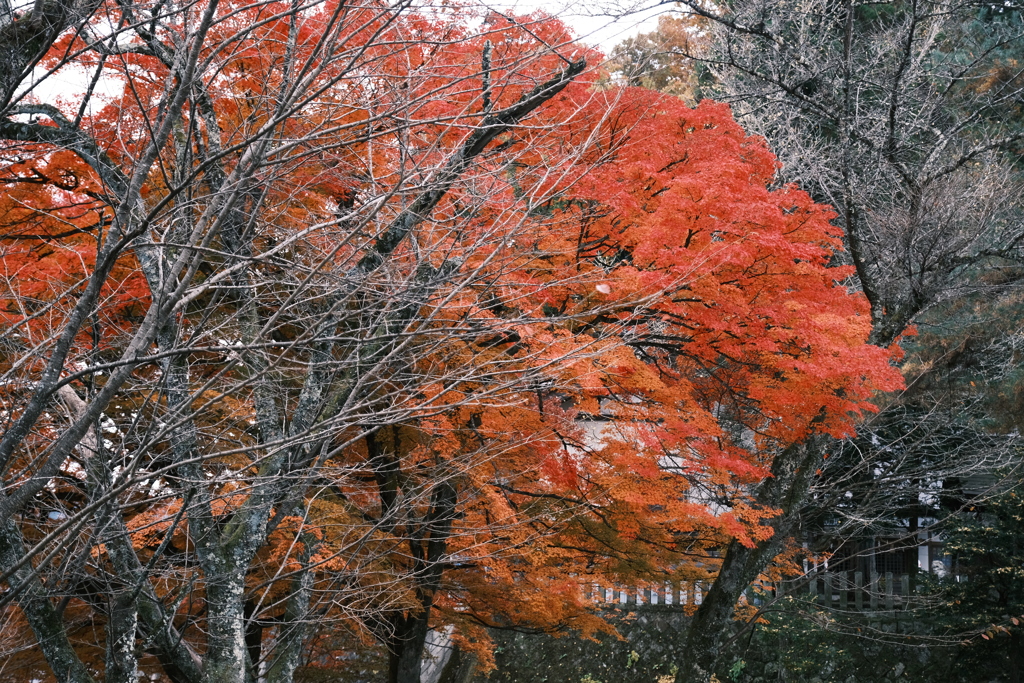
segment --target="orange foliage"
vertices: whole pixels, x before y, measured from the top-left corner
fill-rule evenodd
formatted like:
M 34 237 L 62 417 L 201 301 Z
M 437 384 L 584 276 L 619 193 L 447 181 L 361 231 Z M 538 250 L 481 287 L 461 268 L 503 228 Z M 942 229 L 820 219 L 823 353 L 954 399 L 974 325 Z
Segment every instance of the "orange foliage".
M 403 360 L 381 384 L 380 397 L 395 417 L 324 415 L 337 423 L 301 497 L 276 507 L 245 584 L 263 619 L 278 619 L 295 573 L 312 566 L 324 616 L 366 626 L 366 613 L 402 614 L 432 606 L 435 621 L 454 623 L 464 644 L 487 642 L 480 625 L 502 622 L 549 630 L 575 628 L 588 635 L 606 627 L 583 598 L 583 583 L 702 577 L 715 570 L 710 551 L 733 537 L 748 545 L 764 539 L 774 510 L 756 507 L 747 492 L 767 475 L 773 455 L 817 429 L 839 437 L 850 434 L 874 393 L 901 386 L 887 351 L 866 344 L 871 321 L 866 301 L 843 285 L 851 270 L 828 265 L 842 243 L 829 210 L 795 187 L 771 189 L 777 163 L 762 139 L 745 135 L 724 105 L 706 101 L 691 109 L 680 100 L 638 88 L 596 90 L 586 76 L 552 99 L 524 126 L 500 137 L 390 259 L 390 282 L 410 282 L 425 262 L 439 270 L 457 263 L 404 328 Z M 346 269 L 366 251 L 377 221 L 397 214 L 407 199 L 375 188 L 401 188 L 409 167 L 434 168 L 450 157 L 481 118 L 480 52 L 491 42 L 491 108 L 506 108 L 580 49 L 540 50 L 567 41 L 566 30 L 555 20 L 534 21 L 530 39 L 509 18 L 489 17 L 481 33 L 443 17 L 410 16 L 391 25 L 378 15 L 336 23 L 333 3 L 302 17 L 296 60 L 315 60 L 323 31 L 341 31 L 340 43 L 367 48 L 378 80 L 344 73 L 345 59 L 322 64 L 323 91 L 276 134 L 300 141 L 262 174 L 256 248 L 285 260 L 261 262 L 263 313 L 275 316 L 282 406 L 294 411 L 305 356 L 289 351 L 310 324 L 283 307 L 288 270 Z M 100 181 L 76 156 L 39 147 L 3 168 L 1 324 L 27 337 L 52 334 L 67 313 L 59 301 L 91 271 L 107 211 Z M 252 427 L 256 399 L 228 344 L 217 342 L 191 353 L 196 418 L 220 521 L 248 501 L 269 448 Z M 288 14 L 285 2 L 244 8 L 218 26 L 213 39 L 237 42 L 210 85 L 225 148 L 248 139 L 275 117 L 273 98 Z M 85 123 L 114 161 L 132 158 L 146 141 L 141 121 L 157 107 L 168 70 L 153 56 L 135 54 L 107 62 L 112 76 L 136 84 Z M 148 563 L 179 515 L 168 555 L 194 552 L 181 492 L 156 501 L 137 491 L 125 504 L 127 527 L 143 564 Z M 98 349 L 116 348 L 150 298 L 134 255 L 126 250 L 111 275 L 99 313 L 106 329 Z M 409 543 L 424 529 L 440 485 L 453 486 L 459 501 L 444 542 L 443 574 L 437 591 L 424 589 Z M 154 470 L 167 466 L 168 437 L 156 420 L 163 406 L 143 370 L 107 411 L 120 424 L 149 420 L 160 435 L 146 447 Z M 194 565 L 167 561 L 152 578 L 169 603 L 203 583 Z M 172 206 L 177 159 L 168 150 L 163 168 L 146 182 L 146 202 Z M 226 336 L 240 325 L 230 302 L 182 311 L 184 329 L 208 316 Z M 370 196 L 383 197 L 363 233 L 347 229 L 334 216 Z M 201 609 L 177 599 L 188 638 L 202 641 Z M 396 133 L 381 122 L 403 102 L 412 102 L 409 126 Z M 50 53 L 53 62 L 82 40 L 69 37 Z M 383 275 L 367 291 L 389 291 Z M 175 243 L 170 227 L 159 238 Z

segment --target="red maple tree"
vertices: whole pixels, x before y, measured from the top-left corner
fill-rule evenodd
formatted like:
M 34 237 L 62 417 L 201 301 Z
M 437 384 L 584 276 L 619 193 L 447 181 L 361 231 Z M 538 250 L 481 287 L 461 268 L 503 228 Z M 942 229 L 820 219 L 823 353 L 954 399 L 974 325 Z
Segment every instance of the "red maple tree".
M 17 112 L 46 118 L 19 128 L 4 167 L 2 316 L 12 340 L 2 358 L 7 460 L 1 557 L 18 642 L 36 640 L 58 680 L 130 680 L 138 669 L 177 681 L 266 679 L 289 681 L 299 665 L 326 665 L 333 644 L 310 627 L 332 619 L 385 643 L 391 654 L 390 681 L 415 681 L 428 628 L 451 624 L 462 644 L 486 653 L 486 625 L 511 624 L 545 630 L 607 628 L 583 598 L 583 583 L 707 576 L 715 567 L 707 552 L 729 539 L 763 540 L 774 511 L 753 505 L 749 489 L 768 475 L 774 455 L 814 432 L 847 435 L 875 392 L 900 385 L 886 351 L 866 344 L 870 320 L 864 300 L 842 285 L 850 271 L 828 265 L 841 242 L 828 211 L 796 188 L 771 188 L 776 162 L 761 139 L 745 135 L 722 104 L 696 106 L 640 88 L 600 90 L 583 67 L 598 60 L 553 19 L 486 16 L 478 29 L 440 9 L 414 15 L 332 2 L 306 10 L 287 3 L 201 5 L 156 21 L 142 5 L 110 4 L 98 24 L 122 32 L 102 41 L 70 34 L 52 48 L 44 64 L 89 69 L 123 88 L 94 114 L 73 98 L 56 106 L 25 104 Z M 58 398 L 62 412 L 39 407 Z M 20 563 L 28 546 L 39 560 Z

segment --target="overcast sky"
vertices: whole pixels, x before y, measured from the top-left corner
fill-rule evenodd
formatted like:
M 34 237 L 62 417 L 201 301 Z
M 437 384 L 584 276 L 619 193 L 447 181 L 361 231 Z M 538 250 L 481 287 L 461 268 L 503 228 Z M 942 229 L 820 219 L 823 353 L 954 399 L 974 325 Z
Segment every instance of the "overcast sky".
M 657 0 L 644 1 L 628 0 L 619 3 L 612 0 L 505 0 L 494 3 L 495 8 L 526 14 L 539 9 L 559 17 L 575 30 L 579 38 L 588 44 L 600 46 L 607 52 L 625 37 L 653 30 L 657 22 L 657 16 L 672 9 L 672 5 L 657 7 L 652 10 L 643 10 L 639 8 L 656 4 Z M 637 9 L 618 18 L 604 8 L 613 6 Z
M 657 22 L 657 16 L 671 10 L 673 6 L 669 5 L 646 10 L 640 8 L 657 4 L 661 0 L 482 0 L 480 5 L 483 10 L 494 9 L 499 11 L 526 14 L 541 10 L 560 18 L 576 32 L 578 38 L 586 44 L 599 46 L 607 55 L 615 45 L 628 36 L 653 30 Z M 35 87 L 35 94 L 43 101 L 52 101 L 55 96 L 80 91 L 85 76 L 74 73 L 63 73 L 49 76 L 45 81 Z M 29 5 L 34 0 L 14 0 L 15 5 Z M 623 7 L 630 8 L 635 11 L 623 11 Z M 28 90 L 30 83 L 26 82 L 23 87 Z M 610 11 L 611 6 L 617 8 L 615 12 Z

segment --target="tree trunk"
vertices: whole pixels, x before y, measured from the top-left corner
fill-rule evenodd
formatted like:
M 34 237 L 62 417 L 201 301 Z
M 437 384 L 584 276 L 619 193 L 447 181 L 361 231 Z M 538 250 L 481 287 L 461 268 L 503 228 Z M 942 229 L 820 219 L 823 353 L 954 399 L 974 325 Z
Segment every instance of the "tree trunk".
M 389 683 L 420 683 L 421 659 L 426 639 L 429 629 L 429 606 L 421 614 L 399 617 L 399 623 L 395 624 L 395 634 L 391 647 L 391 654 L 389 658 Z
M 109 602 L 109 611 L 106 629 L 107 640 L 106 649 L 105 683 L 138 683 L 138 661 L 136 653 L 136 636 L 138 628 L 138 612 L 133 587 L 129 586 L 116 593 Z
M 685 652 L 686 660 L 677 677 L 680 683 L 707 683 L 713 674 L 723 648 L 735 606 L 744 589 L 749 585 L 751 576 L 756 577 L 775 552 L 767 547 L 770 543 L 754 548 L 746 548 L 735 542 L 730 545 L 718 575 L 690 623 L 687 635 Z
M 478 657 L 474 654 L 466 652 L 458 646 L 452 645 L 452 653 L 448 662 L 442 672 L 438 683 L 468 683 L 475 672 Z
M 38 575 L 30 565 L 23 565 L 8 581 L 11 590 L 20 593 L 18 604 L 34 634 L 40 648 L 58 683 L 94 683 L 90 674 L 75 652 L 64 628 L 63 619 L 54 607 L 46 593 Z M 21 559 L 25 551 L 22 535 L 14 522 L 9 520 L 0 527 L 0 567 L 5 568 L 13 566 Z
M 250 670 L 245 629 L 244 600 L 244 573 L 237 571 L 225 571 L 219 576 L 209 576 L 207 580 L 207 601 L 208 623 L 207 648 L 204 665 L 204 683 L 247 683 L 246 673 Z
M 440 586 L 447 544 L 458 503 L 457 491 L 451 481 L 443 480 L 432 490 L 430 510 L 423 523 L 422 534 L 409 540 L 411 553 L 416 559 L 416 570 L 417 594 L 423 610 L 413 614 L 399 614 L 393 621 L 392 636 L 390 640 L 389 683 L 420 683 L 420 662 L 429 628 L 429 619 L 434 597 Z
M 769 539 L 749 548 L 736 541 L 730 543 L 715 581 L 690 623 L 687 633 L 683 661 L 676 679 L 678 683 L 709 683 L 725 646 L 735 606 L 742 593 L 763 571 L 778 554 L 784 541 L 797 527 L 801 507 L 821 457 L 834 440 L 824 435 L 813 435 L 803 442 L 792 445 L 776 456 L 773 463 L 771 476 L 762 482 L 756 493 L 756 500 L 761 506 L 781 509 L 780 515 L 768 521 L 774 532 Z

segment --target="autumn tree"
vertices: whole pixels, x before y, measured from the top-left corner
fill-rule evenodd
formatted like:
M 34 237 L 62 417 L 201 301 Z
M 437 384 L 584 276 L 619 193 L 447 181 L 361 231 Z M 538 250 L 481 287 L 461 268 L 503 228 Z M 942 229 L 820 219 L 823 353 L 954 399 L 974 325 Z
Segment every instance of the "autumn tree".
M 842 226 L 856 282 L 871 303 L 874 343 L 893 344 L 935 307 L 985 288 L 1001 292 L 1014 281 L 1021 234 L 1015 161 L 1022 132 L 1014 123 L 1021 85 L 1018 62 L 1022 35 L 1018 9 L 989 3 L 910 2 L 885 4 L 732 2 L 723 7 L 683 2 L 685 14 L 705 20 L 713 35 L 706 48 L 689 53 L 715 74 L 718 96 L 731 103 L 745 126 L 766 136 L 781 157 L 780 182 L 798 182 L 817 199 L 837 207 L 836 225 Z M 792 453 L 790 473 L 774 478 L 758 499 L 785 511 L 775 519 L 773 539 L 754 550 L 730 543 L 714 589 L 702 605 L 689 636 L 690 660 L 683 664 L 684 680 L 707 681 L 720 655 L 733 605 L 741 592 L 779 552 L 783 538 L 794 533 L 813 481 L 807 475 L 818 470 L 825 454 L 837 450 L 837 443 L 809 443 Z
M 613 47 L 607 67 L 614 77 L 622 79 L 628 85 L 648 88 L 683 97 L 694 103 L 702 98 L 696 95 L 698 77 L 695 68 L 700 64 L 690 58 L 706 31 L 702 31 L 701 21 L 675 14 L 664 14 L 659 17 L 656 29 L 650 32 L 627 38 Z
M 49 4 L 5 20 L 2 38 L 28 67 L 82 76 L 82 90 L 48 100 L 44 89 L 11 87 L 2 123 L 3 412 L 0 560 L 12 658 L 25 674 L 67 681 L 135 681 L 141 672 L 179 681 L 291 681 L 300 666 L 329 666 L 335 657 L 328 625 L 355 630 L 388 646 L 391 681 L 417 682 L 427 629 L 452 624 L 466 644 L 497 623 L 544 630 L 604 628 L 583 599 L 581 581 L 664 579 L 710 570 L 708 548 L 765 543 L 779 505 L 760 496 L 814 440 L 847 435 L 874 391 L 899 385 L 885 350 L 867 344 L 870 310 L 842 284 L 852 270 L 832 264 L 842 244 L 830 211 L 793 186 L 772 187 L 777 164 L 762 139 L 746 135 L 722 104 L 697 106 L 638 88 L 596 90 L 586 64 L 601 61 L 550 18 L 479 17 L 479 26 L 458 16 L 459 7 L 213 2 L 192 5 L 116 3 L 45 22 Z M 36 642 L 43 662 L 24 655 Z
M 414 387 L 393 394 L 394 369 L 417 361 L 402 354 L 410 322 L 454 268 L 439 255 L 459 232 L 436 232 L 409 252 L 410 235 L 489 145 L 581 73 L 586 62 L 509 39 L 512 22 L 493 52 L 453 20 L 373 7 L 212 4 L 155 15 L 152 6 L 111 6 L 85 31 L 67 33 L 41 62 L 43 69 L 88 69 L 92 79 L 72 106 L 20 99 L 5 122 L 5 290 L 7 340 L 4 449 L 6 464 L 4 567 L 10 593 L 58 680 L 91 680 L 97 665 L 75 649 L 67 609 L 103 614 L 107 680 L 135 680 L 137 669 L 155 666 L 136 660 L 136 632 L 173 680 L 244 680 L 257 674 L 289 681 L 303 650 L 314 572 L 340 589 L 329 594 L 357 619 L 408 603 L 376 528 L 340 504 L 319 512 L 312 528 L 303 491 L 321 485 L 313 475 L 336 448 L 431 404 L 436 390 L 405 403 Z M 425 500 L 428 519 L 433 489 L 403 492 L 413 510 Z M 457 385 L 467 370 L 433 374 L 431 386 Z M 480 249 L 501 232 L 497 224 L 471 240 Z M 97 86 L 112 100 L 93 114 Z M 449 47 L 440 53 L 421 37 L 429 34 Z M 189 630 L 203 633 L 201 655 Z M 61 579 L 68 562 L 83 570 Z M 264 651 L 261 631 L 276 628 Z

